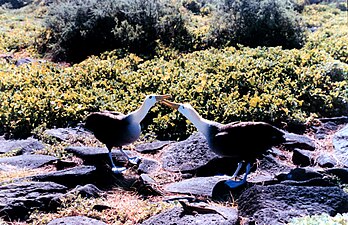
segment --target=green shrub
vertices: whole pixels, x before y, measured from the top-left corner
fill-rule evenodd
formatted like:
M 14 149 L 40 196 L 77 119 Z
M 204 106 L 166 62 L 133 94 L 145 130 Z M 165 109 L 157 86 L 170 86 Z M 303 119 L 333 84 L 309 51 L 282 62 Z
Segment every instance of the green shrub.
M 347 12 L 342 11 L 333 6 L 327 5 L 312 5 L 306 7 L 304 14 L 307 23 L 309 27 L 314 27 L 318 29 L 310 35 L 305 47 L 309 49 L 320 49 L 324 50 L 330 54 L 335 59 L 348 64 L 348 49 L 347 45 L 348 41 L 348 30 L 343 28 L 347 26 Z M 319 14 L 318 12 L 322 12 Z
M 203 117 L 223 123 L 242 120 L 266 121 L 276 125 L 288 124 L 288 129 L 294 124 L 301 124 L 312 114 L 319 116 L 335 116 L 347 113 L 348 89 L 347 78 L 348 68 L 346 64 L 338 63 L 325 52 L 316 50 L 283 50 L 279 48 L 243 48 L 238 50 L 233 47 L 220 50 L 214 49 L 195 52 L 167 61 L 162 58 L 144 61 L 133 54 L 118 60 L 115 53 L 105 54 L 101 57 L 92 57 L 69 68 L 62 68 L 50 63 L 34 64 L 23 67 L 15 67 L 4 64 L 0 74 L 0 114 L 0 126 L 3 132 L 17 137 L 28 135 L 37 126 L 44 124 L 48 127 L 73 125 L 82 121 L 88 112 L 108 109 L 127 113 L 138 108 L 144 99 L 145 94 L 156 93 L 164 93 L 171 94 L 175 102 L 190 102 Z M 152 132 L 161 138 L 172 138 L 185 137 L 195 129 L 183 116 L 167 107 L 157 104 L 150 112 L 143 122 L 145 132 Z
M 305 30 L 299 14 L 294 9 L 295 4 L 289 0 L 259 0 L 255 1 L 243 0 L 228 0 L 217 15 L 210 32 L 211 40 L 212 44 L 216 46 L 225 45 L 225 44 L 236 45 L 237 43 L 252 47 L 263 46 L 281 46 L 285 48 L 299 48 L 303 46 L 305 41 Z
M 166 0 L 127 0 L 121 1 L 107 0 L 103 1 L 99 0 L 82 0 L 72 1 L 68 0 L 51 6 L 46 20 L 47 26 L 51 35 L 51 39 L 47 45 L 49 50 L 52 54 L 53 60 L 67 60 L 73 62 L 78 62 L 93 54 L 99 54 L 107 50 L 111 50 L 121 48 L 127 51 L 145 54 L 152 54 L 156 46 L 156 40 L 159 39 L 164 43 L 175 47 L 181 43 L 182 36 L 186 35 L 182 19 L 178 10 Z

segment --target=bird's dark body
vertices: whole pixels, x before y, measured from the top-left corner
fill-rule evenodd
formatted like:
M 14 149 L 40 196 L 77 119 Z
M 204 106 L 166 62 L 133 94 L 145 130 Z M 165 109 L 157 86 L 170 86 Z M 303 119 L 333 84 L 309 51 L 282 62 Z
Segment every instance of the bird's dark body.
M 284 137 L 284 132 L 271 125 L 267 123 L 261 122 L 241 122 L 237 123 L 232 123 L 224 125 L 218 126 L 210 125 L 209 130 L 209 134 L 207 138 L 208 143 L 211 149 L 217 154 L 224 157 L 231 157 L 241 161 L 243 160 L 247 161 L 251 161 L 260 156 L 273 146 L 283 143 L 285 141 Z
M 121 147 L 125 145 L 129 144 L 135 141 L 139 138 L 141 131 L 140 125 L 136 123 L 131 123 L 131 119 L 127 116 L 121 113 L 115 112 L 104 111 L 102 112 L 95 112 L 88 115 L 85 122 L 85 128 L 91 131 L 99 141 L 103 143 L 110 149 L 113 147 Z

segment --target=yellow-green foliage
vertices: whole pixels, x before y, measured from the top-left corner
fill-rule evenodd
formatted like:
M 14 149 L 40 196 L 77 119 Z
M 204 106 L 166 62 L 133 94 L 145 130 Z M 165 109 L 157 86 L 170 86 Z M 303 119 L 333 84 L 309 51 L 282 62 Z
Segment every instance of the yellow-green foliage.
M 38 45 L 41 40 L 40 36 L 44 29 L 40 21 L 39 16 L 42 12 L 41 13 L 39 9 L 35 10 L 29 7 L 21 9 L 15 10 L 8 10 L 0 13 L 0 53 L 11 52 L 17 52 L 25 49 L 26 52 L 35 57 L 37 56 L 37 49 Z
M 348 40 L 347 17 L 347 11 L 342 11 L 334 7 L 326 5 L 312 5 L 306 7 L 304 13 L 307 22 L 309 26 L 317 29 L 314 33 L 310 35 L 310 39 L 307 44 L 305 48 L 314 49 L 322 49 L 326 51 L 336 59 L 342 62 L 348 63 Z
M 306 216 L 304 217 L 292 219 L 290 223 L 287 225 L 344 225 L 348 224 L 348 214 L 337 214 L 336 216 L 332 217 L 326 214 L 324 214 L 320 215 Z
M 0 71 L 0 96 L 2 100 L 0 104 L 1 124 L 6 131 L 17 135 L 26 134 L 39 125 L 44 123 L 48 126 L 65 126 L 71 123 L 81 121 L 87 112 L 104 109 L 116 110 L 126 113 L 136 109 L 143 100 L 145 94 L 154 93 L 171 93 L 177 102 L 188 101 L 206 118 L 225 123 L 237 120 L 261 120 L 275 123 L 284 122 L 301 122 L 312 113 L 324 116 L 340 114 L 346 104 L 347 98 L 347 65 L 336 61 L 324 52 L 316 50 L 283 50 L 279 48 L 243 48 L 239 51 L 232 47 L 220 50 L 212 49 L 184 55 L 179 58 L 168 61 L 157 59 L 144 62 L 134 54 L 119 60 L 112 53 L 101 58 L 93 57 L 72 67 L 64 68 L 51 63 L 33 64 L 18 67 L 1 65 L 4 69 Z M 183 118 L 176 113 L 166 114 L 172 110 L 156 105 L 148 118 L 155 118 L 155 123 L 148 119 L 143 122 L 159 135 L 166 136 L 170 133 L 175 136 L 185 135 Z M 333 68 L 340 72 L 340 78 L 330 72 Z

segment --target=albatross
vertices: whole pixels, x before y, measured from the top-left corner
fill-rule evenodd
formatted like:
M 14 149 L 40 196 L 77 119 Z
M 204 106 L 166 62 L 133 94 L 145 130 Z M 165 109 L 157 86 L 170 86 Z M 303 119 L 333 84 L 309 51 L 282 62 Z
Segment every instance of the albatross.
M 152 94 L 147 96 L 146 97 L 140 108 L 126 115 L 119 112 L 106 111 L 96 112 L 91 113 L 86 117 L 85 124 L 85 128 L 93 133 L 96 138 L 101 142 L 106 145 L 111 163 L 112 167 L 112 171 L 115 173 L 121 173 L 127 169 L 124 167 L 117 167 L 114 163 L 112 157 L 111 151 L 113 147 L 119 148 L 122 154 L 126 157 L 128 162 L 136 165 L 139 161 L 139 157 L 130 157 L 123 151 L 122 146 L 127 145 L 132 143 L 138 139 L 141 133 L 141 128 L 140 123 L 144 118 L 147 114 L 151 107 L 154 106 L 157 101 L 160 101 L 165 99 L 170 98 L 170 95 L 156 95 Z
M 226 181 L 225 184 L 231 188 L 235 188 L 245 183 L 251 168 L 251 162 L 262 155 L 273 146 L 278 145 L 285 142 L 284 132 L 277 128 L 265 122 L 234 122 L 227 124 L 223 124 L 202 118 L 196 110 L 188 103 L 183 104 L 171 102 L 167 100 L 163 100 L 161 103 L 178 110 L 182 114 L 190 121 L 192 122 L 199 132 L 203 133 L 211 150 L 218 155 L 224 157 L 230 157 L 239 161 L 236 171 L 233 173 L 232 178 Z M 246 163 L 246 171 L 242 180 L 238 181 L 233 180 L 238 174 L 239 171 L 243 165 L 243 163 Z

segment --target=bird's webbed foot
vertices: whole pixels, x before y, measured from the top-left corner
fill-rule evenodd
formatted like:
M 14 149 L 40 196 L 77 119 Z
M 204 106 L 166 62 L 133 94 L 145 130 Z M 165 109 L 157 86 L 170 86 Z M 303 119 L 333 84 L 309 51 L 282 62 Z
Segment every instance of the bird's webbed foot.
M 112 167 L 112 169 L 113 173 L 118 174 L 122 174 L 123 172 L 127 170 L 127 168 L 125 167 L 117 167 L 116 166 Z
M 229 188 L 233 189 L 243 185 L 247 182 L 247 177 L 250 172 L 251 167 L 250 163 L 247 163 L 246 167 L 246 171 L 243 179 L 239 181 L 234 181 L 230 179 L 230 180 L 225 181 L 225 183 Z M 237 170 L 233 176 L 234 179 L 235 176 L 238 172 L 241 166 L 242 165 L 238 165 L 238 166 Z
M 140 163 L 141 159 L 142 158 L 136 157 L 129 157 L 128 159 L 129 163 L 133 164 L 134 165 L 138 165 Z
M 225 185 L 227 185 L 230 189 L 234 189 L 240 186 L 241 186 L 247 182 L 243 180 L 237 181 L 231 180 L 227 180 L 226 182 L 225 180 Z

